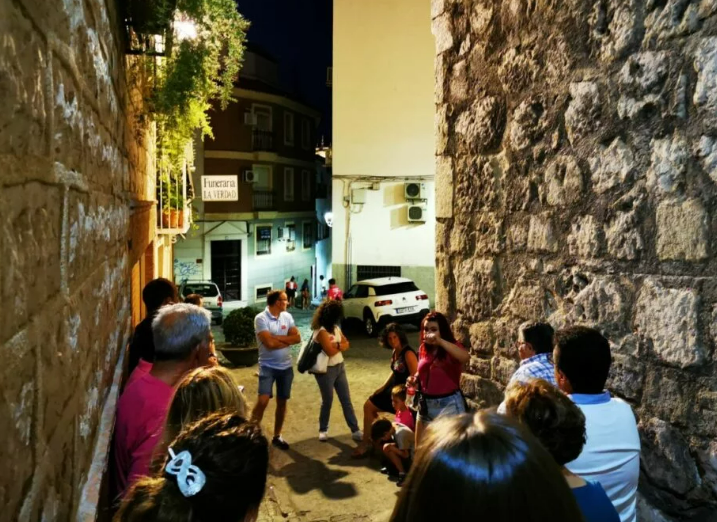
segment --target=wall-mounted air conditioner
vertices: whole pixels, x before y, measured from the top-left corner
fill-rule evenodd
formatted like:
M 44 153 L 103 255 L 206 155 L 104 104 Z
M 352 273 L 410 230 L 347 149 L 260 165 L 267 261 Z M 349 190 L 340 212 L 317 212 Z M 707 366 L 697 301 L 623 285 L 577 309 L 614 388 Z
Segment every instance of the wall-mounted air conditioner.
M 250 111 L 248 111 L 244 113 L 244 124 L 250 126 L 256 126 L 257 124 L 257 115 Z
M 422 223 L 426 221 L 426 210 L 424 206 L 420 205 L 407 205 L 407 218 L 408 222 L 413 223 Z
M 257 182 L 256 175 L 253 171 L 246 170 L 248 171 L 244 171 L 242 178 L 244 182 L 249 183 L 253 183 Z
M 427 194 L 426 187 L 424 183 L 412 182 L 407 182 L 404 186 L 404 192 L 406 200 L 423 200 L 427 199 Z

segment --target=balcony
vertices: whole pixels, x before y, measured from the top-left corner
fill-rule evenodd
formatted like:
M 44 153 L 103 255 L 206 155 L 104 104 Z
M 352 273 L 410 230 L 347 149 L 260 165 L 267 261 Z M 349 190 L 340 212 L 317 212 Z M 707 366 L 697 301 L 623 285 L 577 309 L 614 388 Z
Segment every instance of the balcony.
M 158 160 L 158 165 L 156 182 L 157 204 L 157 217 L 156 228 L 158 234 L 177 235 L 187 233 L 191 224 L 191 209 L 190 205 L 193 194 L 189 183 L 188 160 L 192 151 L 190 143 L 185 152 L 186 156 L 180 171 L 175 173 L 165 162 Z
M 252 207 L 254 211 L 266 211 L 275 210 L 274 192 L 267 190 L 262 190 L 254 189 L 252 199 Z
M 275 152 L 274 141 L 274 135 L 273 131 L 269 131 L 254 129 L 252 133 L 252 151 L 259 152 Z

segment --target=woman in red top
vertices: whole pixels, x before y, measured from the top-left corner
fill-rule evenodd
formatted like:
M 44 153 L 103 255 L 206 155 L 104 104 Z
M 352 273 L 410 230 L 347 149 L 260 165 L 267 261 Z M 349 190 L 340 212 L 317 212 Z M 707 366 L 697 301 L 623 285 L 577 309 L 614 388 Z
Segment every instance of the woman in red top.
M 423 319 L 421 329 L 421 344 L 419 350 L 418 372 L 410 381 L 415 385 L 417 377 L 419 382 L 422 397 L 425 398 L 418 414 L 416 426 L 416 445 L 420 442 L 423 433 L 428 424 L 440 415 L 452 415 L 465 413 L 465 404 L 460 389 L 460 379 L 463 367 L 470 359 L 469 352 L 457 342 L 444 315 L 438 312 L 432 312 Z

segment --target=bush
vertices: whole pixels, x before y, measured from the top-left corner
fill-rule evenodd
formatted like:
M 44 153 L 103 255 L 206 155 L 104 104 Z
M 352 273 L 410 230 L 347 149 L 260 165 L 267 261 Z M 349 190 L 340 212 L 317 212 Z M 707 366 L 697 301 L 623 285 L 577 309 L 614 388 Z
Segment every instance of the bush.
M 253 344 L 255 340 L 254 319 L 258 311 L 250 307 L 245 307 L 234 310 L 228 314 L 223 323 L 223 328 L 226 341 L 235 346 L 249 346 Z

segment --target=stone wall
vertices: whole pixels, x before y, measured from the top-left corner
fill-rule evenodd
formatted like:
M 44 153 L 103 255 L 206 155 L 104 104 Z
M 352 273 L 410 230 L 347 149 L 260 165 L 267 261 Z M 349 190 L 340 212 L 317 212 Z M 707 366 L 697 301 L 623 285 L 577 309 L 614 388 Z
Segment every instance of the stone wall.
M 69 520 L 80 510 L 81 492 L 91 466 L 100 417 L 120 353 L 130 331 L 129 271 L 152 237 L 151 210 L 132 213 L 131 202 L 146 199 L 146 150 L 138 141 L 146 130 L 137 128 L 125 78 L 124 47 L 114 2 L 102 0 L 65 0 L 61 3 L 38 0 L 0 0 L 0 265 L 0 397 L 0 461 L 4 470 L 0 479 L 0 520 Z
M 715 365 L 717 330 L 717 212 L 717 0 L 433 0 L 432 18 L 436 40 L 437 174 L 437 304 L 454 318 L 456 328 L 471 346 L 472 358 L 464 388 L 478 404 L 496 404 L 518 360 L 514 345 L 517 324 L 526 319 L 547 318 L 556 328 L 569 324 L 595 325 L 611 339 L 614 357 L 609 388 L 630 402 L 637 414 L 642 441 L 641 520 L 656 520 L 663 516 L 681 519 L 706 519 L 717 512 L 717 384 Z

